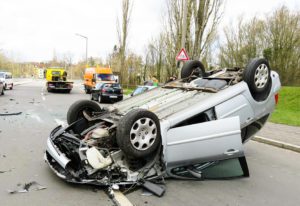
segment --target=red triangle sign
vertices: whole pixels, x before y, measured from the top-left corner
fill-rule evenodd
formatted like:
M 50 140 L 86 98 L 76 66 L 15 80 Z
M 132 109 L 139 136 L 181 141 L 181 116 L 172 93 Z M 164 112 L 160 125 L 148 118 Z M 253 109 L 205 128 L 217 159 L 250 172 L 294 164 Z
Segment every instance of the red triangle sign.
M 183 47 L 176 57 L 176 60 L 180 61 L 181 60 L 185 61 L 188 60 L 189 60 L 189 58 L 184 48 Z

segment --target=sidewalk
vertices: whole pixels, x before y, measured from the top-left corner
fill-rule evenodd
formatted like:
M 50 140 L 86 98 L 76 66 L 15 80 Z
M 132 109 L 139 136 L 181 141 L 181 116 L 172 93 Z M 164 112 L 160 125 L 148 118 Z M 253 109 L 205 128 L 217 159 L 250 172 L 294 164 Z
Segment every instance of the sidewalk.
M 253 139 L 253 140 L 264 143 L 283 148 L 295 151 L 300 153 L 300 127 L 284 125 L 282 124 L 277 124 L 269 122 L 266 123 L 266 124 L 260 132 Z

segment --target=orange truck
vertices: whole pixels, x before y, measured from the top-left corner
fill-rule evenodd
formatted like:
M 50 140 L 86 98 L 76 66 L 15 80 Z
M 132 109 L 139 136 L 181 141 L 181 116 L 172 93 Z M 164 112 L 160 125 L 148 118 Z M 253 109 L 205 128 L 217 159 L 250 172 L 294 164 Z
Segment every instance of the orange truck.
M 94 86 L 95 88 L 96 83 L 115 83 L 117 80 L 113 74 L 113 73 L 111 68 L 97 67 L 90 67 L 92 68 L 87 68 L 85 69 L 84 78 L 84 87 L 85 91 L 88 95 L 90 93 Z

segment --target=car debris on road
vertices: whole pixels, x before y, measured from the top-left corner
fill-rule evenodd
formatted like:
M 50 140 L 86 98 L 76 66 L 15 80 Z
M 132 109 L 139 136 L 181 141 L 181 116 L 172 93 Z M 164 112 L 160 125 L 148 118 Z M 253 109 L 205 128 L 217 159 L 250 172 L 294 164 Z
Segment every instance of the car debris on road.
M 11 194 L 22 193 L 26 193 L 30 191 L 30 187 L 32 190 L 39 191 L 37 190 L 42 190 L 46 189 L 46 187 L 42 185 L 35 181 L 31 181 L 31 182 L 23 184 L 17 184 L 17 188 L 12 190 L 8 190 L 8 193 Z
M 10 113 L 6 112 L 8 113 L 0 113 L 0 116 L 11 116 L 18 115 L 22 114 L 22 112 L 18 112 Z

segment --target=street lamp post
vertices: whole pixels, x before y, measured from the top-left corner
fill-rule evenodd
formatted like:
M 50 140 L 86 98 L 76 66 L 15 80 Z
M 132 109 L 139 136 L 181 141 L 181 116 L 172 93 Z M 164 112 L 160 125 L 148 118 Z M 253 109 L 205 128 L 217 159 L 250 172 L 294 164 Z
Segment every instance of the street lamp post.
M 77 33 L 75 35 L 79 36 L 85 39 L 86 41 L 86 65 L 88 65 L 88 37 L 85 36 Z

